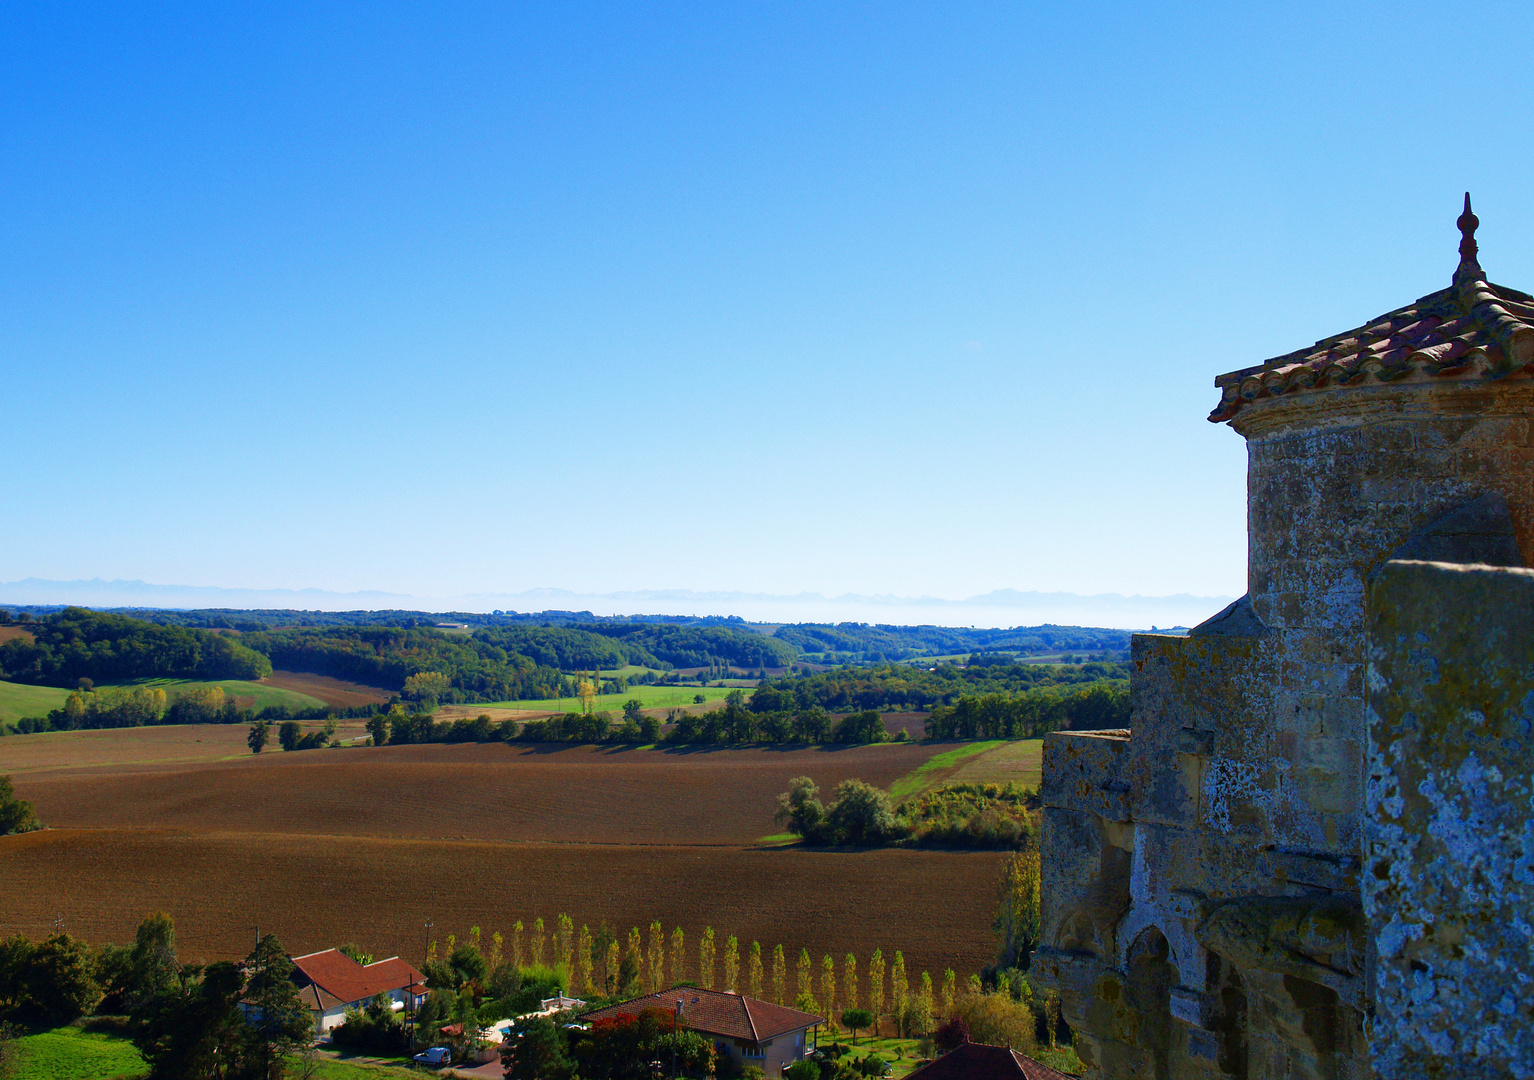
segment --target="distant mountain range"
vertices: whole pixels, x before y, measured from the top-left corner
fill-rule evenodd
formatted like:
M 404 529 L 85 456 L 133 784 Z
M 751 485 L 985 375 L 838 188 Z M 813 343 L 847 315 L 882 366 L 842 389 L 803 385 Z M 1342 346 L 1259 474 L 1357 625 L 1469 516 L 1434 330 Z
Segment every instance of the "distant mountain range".
M 335 611 L 400 609 L 472 612 L 570 610 L 604 615 L 647 614 L 738 616 L 752 622 L 859 622 L 917 625 L 1003 627 L 1048 624 L 1134 629 L 1196 625 L 1232 601 L 1232 596 L 1155 596 L 1027 592 L 1006 588 L 959 600 L 929 597 L 799 594 L 795 595 L 679 590 L 646 590 L 593 594 L 546 588 L 515 593 L 423 596 L 375 591 L 341 593 L 318 589 L 255 589 L 155 584 L 134 580 L 55 581 L 30 578 L 0 584 L 0 606 L 72 604 L 98 608 L 273 608 Z

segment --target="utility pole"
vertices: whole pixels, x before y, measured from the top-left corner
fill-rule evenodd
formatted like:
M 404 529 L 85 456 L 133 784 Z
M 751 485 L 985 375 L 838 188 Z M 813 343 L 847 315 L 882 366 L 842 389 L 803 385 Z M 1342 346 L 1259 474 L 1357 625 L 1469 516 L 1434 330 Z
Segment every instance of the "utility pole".
M 407 1009 L 406 1025 L 408 1045 L 409 1049 L 413 1050 L 416 1044 L 416 1033 L 415 1026 L 411 1023 L 408 1010 L 415 995 L 413 988 L 409 988 L 406 993 Z M 430 931 L 434 926 L 434 922 L 428 919 L 423 922 L 423 969 L 426 963 L 430 947 Z

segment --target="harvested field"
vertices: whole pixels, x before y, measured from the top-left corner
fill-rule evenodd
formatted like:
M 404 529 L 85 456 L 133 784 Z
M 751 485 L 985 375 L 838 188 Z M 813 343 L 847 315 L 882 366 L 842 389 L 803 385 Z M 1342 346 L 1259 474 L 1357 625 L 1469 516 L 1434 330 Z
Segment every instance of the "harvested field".
M 146 913 L 164 909 L 174 916 L 183 959 L 221 959 L 248 952 L 252 925 L 273 933 L 295 954 L 353 940 L 380 955 L 399 954 L 419 962 L 424 949 L 422 922 L 434 921 L 433 937 L 465 936 L 470 925 L 509 933 L 512 922 L 568 913 L 580 923 L 644 927 L 654 918 L 687 931 L 689 970 L 694 969 L 698 934 L 706 923 L 723 935 L 837 955 L 902 949 L 912 974 L 954 967 L 961 978 L 990 961 L 994 888 L 1003 854 L 888 850 L 853 853 L 778 849 L 515 844 L 381 839 L 333 840 L 304 835 L 251 834 L 186 836 L 127 831 L 52 830 L 0 839 L 0 895 L 9 923 L 24 924 L 40 937 L 61 911 L 69 931 L 92 941 L 131 941 L 135 926 Z
M 387 702 L 395 692 L 388 690 L 317 674 L 279 670 L 274 670 L 272 675 L 261 680 L 262 684 L 316 698 L 325 705 L 340 708 L 350 708 Z
M 50 830 L 0 839 L 0 910 L 38 937 L 61 911 L 70 930 L 93 940 L 128 940 L 143 915 L 163 909 L 175 915 L 185 958 L 215 959 L 244 953 L 252 924 L 277 933 L 289 950 L 310 950 L 352 939 L 379 953 L 422 956 L 421 922 L 430 918 L 440 941 L 475 924 L 488 932 L 563 912 L 590 924 L 683 926 L 693 944 L 701 927 L 820 954 L 902 949 L 914 972 L 954 967 L 963 977 L 991 959 L 994 886 L 1005 854 L 916 850 L 826 851 L 760 846 L 755 839 L 772 832 L 775 797 L 794 775 L 810 775 L 826 793 L 850 776 L 887 788 L 902 778 L 938 779 L 969 760 L 952 745 L 907 743 L 827 748 L 635 748 L 554 744 L 429 745 L 248 754 L 242 725 L 56 733 L 0 739 L 0 771 L 14 774 L 18 796 L 33 801 Z M 939 753 L 951 764 L 917 772 Z M 362 721 L 352 721 L 339 734 L 360 734 Z
M 101 729 L 43 733 L 0 739 L 0 774 L 20 775 L 43 771 L 86 771 L 110 767 L 126 768 L 213 762 L 235 757 L 246 758 L 250 756 L 246 741 L 247 725 L 166 725 L 121 729 Z M 341 721 L 337 734 L 340 739 L 367 737 L 363 720 Z M 320 721 L 301 723 L 305 732 L 322 726 Z
M 858 777 L 883 788 L 930 758 L 935 748 L 919 744 L 779 749 L 631 749 L 614 746 L 497 743 L 352 748 L 291 753 L 270 750 L 258 756 L 194 764 L 145 762 L 104 769 L 65 769 L 16 776 L 18 795 L 32 801 L 51 827 L 237 832 L 618 844 L 744 845 L 777 829 L 771 821 L 777 795 L 794 775 L 809 775 L 827 794 L 843 779 Z

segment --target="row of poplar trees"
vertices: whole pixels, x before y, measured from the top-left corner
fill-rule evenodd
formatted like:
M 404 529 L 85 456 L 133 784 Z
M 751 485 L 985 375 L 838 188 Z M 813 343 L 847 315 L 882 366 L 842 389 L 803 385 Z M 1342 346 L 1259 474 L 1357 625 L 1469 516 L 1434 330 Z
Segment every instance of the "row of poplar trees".
M 854 953 L 847 953 L 840 964 L 828 953 L 817 964 L 807 949 L 801 948 L 793 963 L 793 987 L 789 986 L 789 955 L 780 943 L 767 952 L 754 940 L 745 949 L 734 934 L 721 938 L 708 926 L 699 939 L 695 981 L 703 988 L 733 990 L 758 998 L 835 1018 L 843 1011 L 866 1006 L 876 1019 L 891 1014 L 902 1029 L 912 1005 L 929 1016 L 951 1014 L 958 989 L 956 975 L 951 967 L 944 972 L 939 986 L 925 970 L 913 979 L 900 950 L 888 962 L 882 950 L 875 949 L 862 969 Z M 584 924 L 577 930 L 570 916 L 561 914 L 550 928 L 540 916 L 529 927 L 517 920 L 508 942 L 499 931 L 491 935 L 486 958 L 489 971 L 508 961 L 516 967 L 552 965 L 564 973 L 570 992 L 592 996 L 618 996 L 654 993 L 689 978 L 686 935 L 679 926 L 668 935 L 658 920 L 648 926 L 648 942 L 638 926 L 629 930 L 624 941 L 604 927 L 595 934 Z M 476 950 L 482 949 L 480 928 L 472 927 L 468 939 Z M 980 976 L 970 975 L 965 989 L 980 991 Z M 428 963 L 437 958 L 435 941 L 428 948 Z M 449 936 L 446 951 L 453 952 L 458 943 Z

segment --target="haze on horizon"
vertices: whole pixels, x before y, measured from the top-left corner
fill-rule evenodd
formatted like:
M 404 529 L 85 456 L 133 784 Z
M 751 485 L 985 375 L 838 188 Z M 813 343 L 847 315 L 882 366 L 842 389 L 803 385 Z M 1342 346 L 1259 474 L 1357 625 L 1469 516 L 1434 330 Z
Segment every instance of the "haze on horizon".
M 0 14 L 0 337 L 7 424 L 0 581 L 117 579 L 263 590 L 377 591 L 435 598 L 563 589 L 585 596 L 650 590 L 964 598 L 997 590 L 1218 597 L 1245 591 L 1244 445 L 1233 431 L 1206 423 L 1216 376 L 1345 329 L 1448 283 L 1461 194 L 1474 193 L 1483 265 L 1497 282 L 1534 288 L 1530 144 L 1507 119 L 1524 113 L 1530 9 L 1492 3 L 1468 31 L 1462 12 L 1434 5 L 814 5 L 426 9 L 387 3 L 367 6 L 9 8 Z

